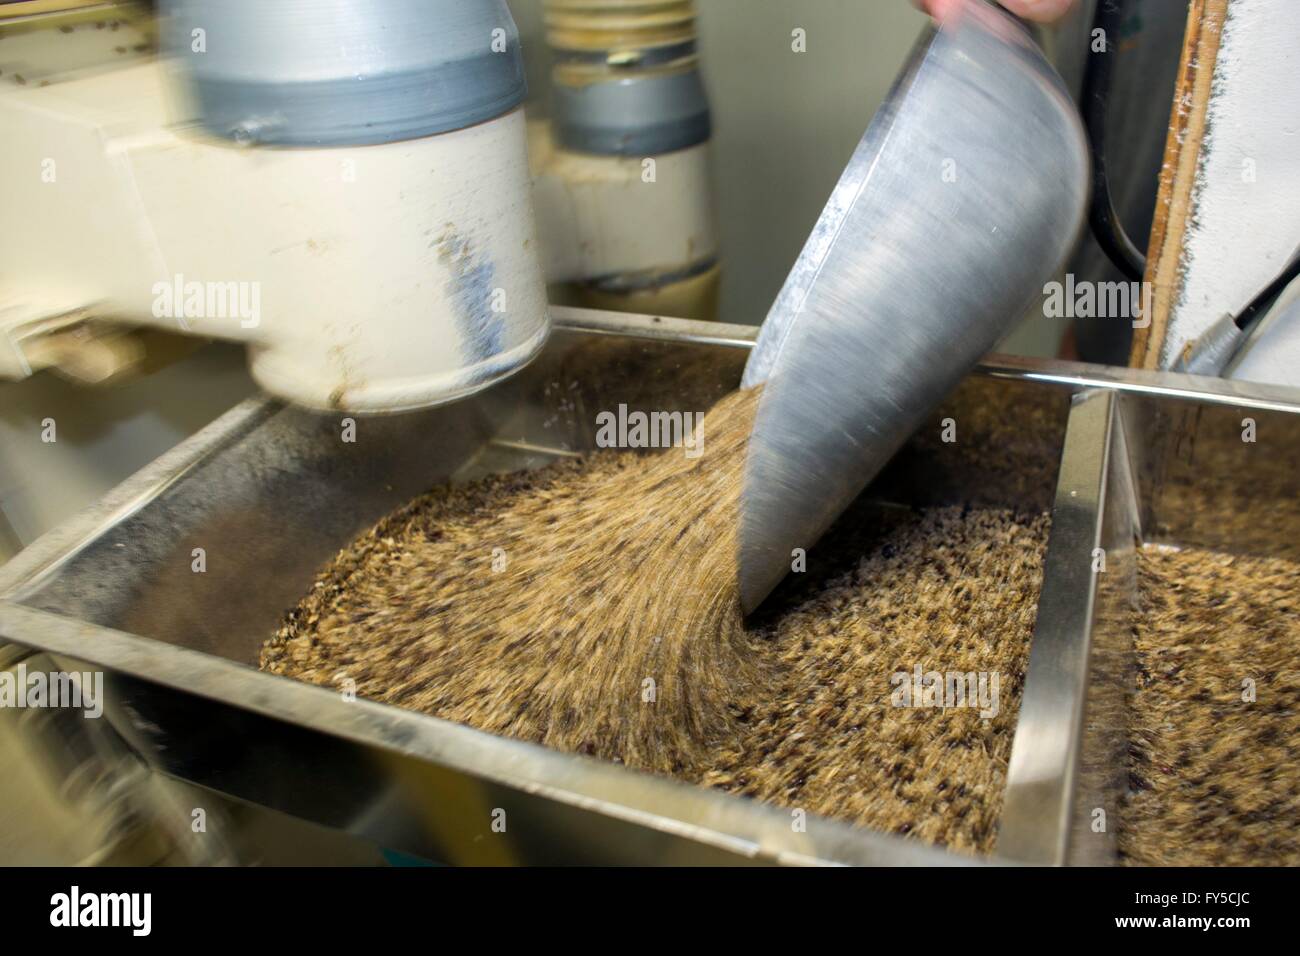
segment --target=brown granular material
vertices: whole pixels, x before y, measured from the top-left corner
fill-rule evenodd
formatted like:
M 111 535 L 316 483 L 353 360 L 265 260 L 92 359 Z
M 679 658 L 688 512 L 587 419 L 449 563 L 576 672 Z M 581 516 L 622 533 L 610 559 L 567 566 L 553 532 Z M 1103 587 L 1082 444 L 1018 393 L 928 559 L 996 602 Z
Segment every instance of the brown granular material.
M 1140 618 L 1136 629 L 1137 686 L 1132 717 L 1129 791 L 1121 818 L 1118 849 L 1125 862 L 1138 865 L 1300 865 L 1300 667 L 1297 663 L 1296 638 L 1300 631 L 1300 564 L 1286 559 L 1240 556 L 1195 549 L 1147 548 L 1139 553 Z
M 649 456 L 610 451 L 536 472 L 513 474 L 469 486 L 436 491 L 393 516 L 341 557 L 263 656 L 264 668 L 336 687 L 341 673 L 356 681 L 358 694 L 562 750 L 582 752 L 662 773 L 697 773 L 712 742 L 738 734 L 737 714 L 727 706 L 732 689 L 767 685 L 755 635 L 743 630 L 735 585 L 734 532 L 740 461 L 750 422 L 751 393 L 736 393 L 721 401 L 704 424 L 704 453 L 692 460 L 680 448 Z
M 352 679 L 359 695 L 467 724 L 483 730 L 580 753 L 963 850 L 992 850 L 1036 606 L 1048 521 L 1046 514 L 956 506 L 917 511 L 860 504 L 809 557 L 808 573 L 792 575 L 754 622 L 742 623 L 735 580 L 736 510 L 755 393 L 737 392 L 721 400 L 704 422 L 704 455 L 690 460 L 679 447 L 651 455 L 606 451 L 540 469 L 432 491 L 388 517 L 340 553 L 262 652 L 262 669 L 331 687 Z M 892 676 L 922 672 L 984 672 L 1000 679 L 996 715 L 981 719 L 979 707 L 891 707 Z
M 845 573 L 812 587 L 804 599 L 778 611 L 764 628 L 765 650 L 779 675 L 774 694 L 751 698 L 750 731 L 721 752 L 702 782 L 724 789 L 961 850 L 987 853 L 993 849 L 1034 621 L 1049 516 L 1018 516 L 1007 510 L 949 507 L 901 514 L 884 513 L 864 555 L 860 541 Z M 984 720 L 978 707 L 939 709 L 893 707 L 891 676 L 914 672 L 918 665 L 924 673 L 982 673 L 999 678 L 996 714 Z

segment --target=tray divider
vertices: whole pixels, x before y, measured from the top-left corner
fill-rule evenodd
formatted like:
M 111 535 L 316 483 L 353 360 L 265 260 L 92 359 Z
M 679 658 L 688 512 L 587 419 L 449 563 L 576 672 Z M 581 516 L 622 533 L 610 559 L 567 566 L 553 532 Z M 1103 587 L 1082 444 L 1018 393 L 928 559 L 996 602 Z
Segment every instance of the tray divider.
M 1136 496 L 1120 412 L 1120 395 L 1110 389 L 1088 389 L 1074 395 L 1062 455 L 1035 627 L 1011 757 L 997 849 L 1000 859 L 1043 865 L 1114 863 L 1118 805 L 1125 783 L 1127 687 L 1132 661 L 1131 615 L 1136 597 L 1135 541 L 1138 531 Z

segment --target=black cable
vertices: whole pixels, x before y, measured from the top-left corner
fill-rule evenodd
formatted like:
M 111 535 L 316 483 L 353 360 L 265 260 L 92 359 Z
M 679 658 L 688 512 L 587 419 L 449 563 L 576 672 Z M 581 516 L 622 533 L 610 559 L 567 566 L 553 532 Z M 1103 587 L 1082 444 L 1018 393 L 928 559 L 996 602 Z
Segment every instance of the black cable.
M 1104 48 L 1090 53 L 1084 79 L 1083 96 L 1083 116 L 1092 155 L 1093 171 L 1093 187 L 1089 219 L 1091 228 L 1100 247 L 1127 278 L 1133 281 L 1142 281 L 1145 270 L 1145 256 L 1128 237 L 1114 207 L 1110 190 L 1106 162 L 1106 116 L 1120 29 L 1125 13 L 1125 0 L 1098 0 L 1091 36 L 1097 36 L 1096 30 L 1103 30 Z
M 1266 309 L 1283 290 L 1300 276 L 1300 251 L 1297 251 L 1284 270 L 1243 309 L 1235 316 L 1234 321 L 1239 329 L 1247 330 L 1260 312 Z

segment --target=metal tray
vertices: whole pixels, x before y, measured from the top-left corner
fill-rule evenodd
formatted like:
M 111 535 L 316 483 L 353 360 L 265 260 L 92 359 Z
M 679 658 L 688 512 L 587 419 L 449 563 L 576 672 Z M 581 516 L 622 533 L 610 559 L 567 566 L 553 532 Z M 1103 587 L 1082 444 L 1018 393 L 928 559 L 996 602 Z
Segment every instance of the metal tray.
M 355 444 L 340 442 L 340 417 L 307 413 L 261 397 L 238 406 L 0 568 L 0 638 L 105 669 L 109 718 L 119 733 L 158 771 L 430 859 L 458 862 L 961 864 L 983 862 L 820 817 L 794 833 L 786 810 L 486 733 L 256 671 L 257 650 L 325 561 L 372 522 L 434 483 L 541 464 L 592 447 L 595 411 L 622 401 L 659 409 L 700 408 L 737 384 L 755 328 L 555 308 L 556 332 L 544 355 L 519 377 L 453 406 L 400 417 L 358 419 Z M 1096 834 L 1086 823 L 1098 805 L 1116 819 L 1122 788 L 1128 620 L 1135 594 L 1133 546 L 1141 537 L 1289 555 L 1300 546 L 1293 524 L 1300 441 L 1300 396 L 1289 390 L 1093 366 L 992 357 L 973 375 L 968 401 L 1003 395 L 1008 415 L 1019 416 L 1013 470 L 954 460 L 917 439 L 865 494 L 889 502 L 1008 501 L 1036 495 L 1054 512 L 1038 615 L 1011 761 L 996 862 L 1104 862 L 1114 859 L 1114 832 Z M 1270 441 L 1241 456 L 1197 453 L 1250 415 Z M 1257 473 L 1267 474 L 1229 501 L 1222 491 Z M 190 572 L 194 547 L 207 551 L 207 574 Z M 1091 558 L 1095 547 L 1107 550 L 1106 573 L 1093 574 Z M 507 810 L 508 833 L 491 831 L 495 808 Z

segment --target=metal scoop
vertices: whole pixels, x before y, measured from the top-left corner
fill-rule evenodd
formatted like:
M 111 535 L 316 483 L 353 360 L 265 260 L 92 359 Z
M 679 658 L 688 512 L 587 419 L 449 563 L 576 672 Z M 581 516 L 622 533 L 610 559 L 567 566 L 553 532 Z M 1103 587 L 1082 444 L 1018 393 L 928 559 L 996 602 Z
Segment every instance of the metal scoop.
M 980 0 L 969 0 L 954 20 L 922 37 L 893 90 L 865 133 L 762 327 L 741 384 L 765 384 L 749 445 L 741 504 L 739 583 L 744 612 L 755 609 L 790 569 L 794 549 L 809 549 L 968 371 L 1016 324 L 1073 247 L 1083 221 L 1088 185 L 1088 150 L 1078 115 L 1059 78 L 1019 22 Z

